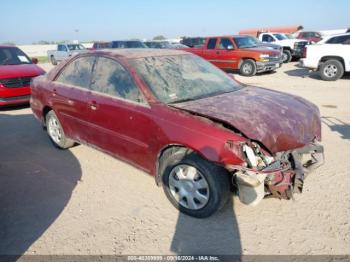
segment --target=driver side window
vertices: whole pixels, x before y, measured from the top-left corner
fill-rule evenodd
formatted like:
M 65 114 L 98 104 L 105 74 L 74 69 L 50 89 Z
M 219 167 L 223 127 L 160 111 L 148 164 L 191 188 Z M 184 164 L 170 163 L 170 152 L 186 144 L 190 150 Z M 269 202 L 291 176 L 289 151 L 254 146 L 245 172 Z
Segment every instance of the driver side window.
M 229 38 L 223 38 L 220 40 L 219 49 L 233 49 L 233 44 Z
M 67 51 L 67 49 L 65 45 L 59 45 L 58 47 L 58 51 Z
M 264 34 L 262 38 L 262 41 L 265 42 L 274 42 L 274 38 L 270 35 L 266 34 Z

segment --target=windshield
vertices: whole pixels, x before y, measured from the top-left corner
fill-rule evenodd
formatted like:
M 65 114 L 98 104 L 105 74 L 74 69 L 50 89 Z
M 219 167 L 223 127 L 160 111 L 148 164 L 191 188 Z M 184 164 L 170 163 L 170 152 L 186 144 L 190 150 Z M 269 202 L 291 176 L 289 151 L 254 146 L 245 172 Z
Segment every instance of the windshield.
M 256 38 L 247 36 L 248 37 L 237 37 L 233 39 L 238 47 L 239 48 L 252 48 L 257 47 L 259 43 L 257 39 Z
M 288 39 L 284 34 L 272 34 L 279 40 L 283 40 Z
M 85 47 L 80 44 L 69 44 L 67 45 L 70 51 L 79 50 L 85 50 Z
M 26 54 L 16 47 L 4 47 L 0 48 L 0 65 L 13 65 L 26 64 L 30 64 L 32 63 L 30 59 Z
M 166 56 L 139 58 L 131 60 L 130 62 L 152 91 L 159 100 L 165 103 L 174 103 L 198 99 L 235 91 L 241 88 L 240 85 L 231 78 L 225 73 L 208 62 L 194 55 L 184 55 Z

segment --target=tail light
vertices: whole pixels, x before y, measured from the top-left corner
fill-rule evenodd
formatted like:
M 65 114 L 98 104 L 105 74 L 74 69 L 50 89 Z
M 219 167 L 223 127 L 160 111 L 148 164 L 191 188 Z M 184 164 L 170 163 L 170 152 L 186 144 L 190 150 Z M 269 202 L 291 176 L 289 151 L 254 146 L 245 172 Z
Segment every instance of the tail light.
M 303 58 L 306 58 L 307 56 L 307 47 L 306 45 L 303 49 Z

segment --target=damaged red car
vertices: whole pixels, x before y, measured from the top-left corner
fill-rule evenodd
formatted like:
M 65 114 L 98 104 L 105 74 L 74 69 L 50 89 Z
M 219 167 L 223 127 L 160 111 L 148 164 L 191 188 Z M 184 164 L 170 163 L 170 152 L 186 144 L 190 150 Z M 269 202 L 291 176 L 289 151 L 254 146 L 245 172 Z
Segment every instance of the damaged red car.
M 200 57 L 183 51 L 146 49 L 124 49 L 126 50 L 95 51 L 79 54 L 55 68 L 47 75 L 38 77 L 32 82 L 31 107 L 35 115 L 44 125 L 53 144 L 60 148 L 68 148 L 77 143 L 89 145 L 129 163 L 153 175 L 158 185 L 162 185 L 166 195 L 173 205 L 187 215 L 202 218 L 207 217 L 219 210 L 232 195 L 232 191 L 236 191 L 241 201 L 246 204 L 255 205 L 267 195 L 290 200 L 294 193 L 302 192 L 305 176 L 323 162 L 323 148 L 319 143 L 321 136 L 320 114 L 316 106 L 302 98 L 267 89 L 242 85 L 225 73 Z

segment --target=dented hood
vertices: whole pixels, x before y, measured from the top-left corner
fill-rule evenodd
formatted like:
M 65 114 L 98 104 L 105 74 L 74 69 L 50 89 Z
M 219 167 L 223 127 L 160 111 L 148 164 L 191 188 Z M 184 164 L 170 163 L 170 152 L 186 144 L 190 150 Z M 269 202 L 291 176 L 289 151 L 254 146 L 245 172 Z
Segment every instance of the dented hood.
M 321 125 L 318 107 L 302 98 L 295 96 L 267 89 L 254 87 L 246 87 L 237 91 L 220 95 L 177 104 L 176 107 L 193 113 L 226 123 L 243 133 L 246 137 L 260 142 L 270 151 L 274 153 L 302 147 L 315 139 L 321 140 Z

